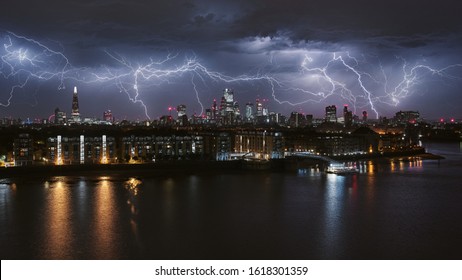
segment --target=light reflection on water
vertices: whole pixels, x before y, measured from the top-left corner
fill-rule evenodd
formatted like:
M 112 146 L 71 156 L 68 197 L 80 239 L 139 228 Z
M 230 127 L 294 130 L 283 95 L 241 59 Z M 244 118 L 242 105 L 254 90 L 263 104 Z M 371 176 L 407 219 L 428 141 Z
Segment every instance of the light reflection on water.
M 116 242 L 117 230 L 116 226 L 117 220 L 117 207 L 115 204 L 116 200 L 114 196 L 114 186 L 112 182 L 104 178 L 99 183 L 96 187 L 94 213 L 93 218 L 94 234 L 93 238 L 96 258 L 101 259 L 109 258 L 114 255 L 117 255 L 112 251 L 116 248 L 112 245 Z
M 325 205 L 324 229 L 323 232 L 324 237 L 323 241 L 324 253 L 327 256 L 334 254 L 336 250 L 341 250 L 342 245 L 341 242 L 341 225 L 342 213 L 341 213 L 344 196 L 345 187 L 344 182 L 346 178 L 345 176 L 340 176 L 333 174 L 327 174 L 326 188 Z
M 64 182 L 64 178 L 60 178 L 59 180 L 48 183 L 45 210 L 45 220 L 43 225 L 45 234 L 44 238 L 48 257 L 52 259 L 62 259 L 69 258 L 72 251 L 72 237 L 73 235 L 71 225 L 72 225 L 71 216 L 71 204 L 70 202 L 71 198 L 69 185 Z
M 125 183 L 125 187 L 132 195 L 136 196 L 138 195 L 139 187 L 142 183 L 143 182 L 139 179 L 134 177 L 130 177 Z
M 462 229 L 460 221 L 462 194 L 460 186 L 460 162 L 457 167 L 444 162 L 441 167 L 434 162 L 417 159 L 385 161 L 362 161 L 355 163 L 361 173 L 343 176 L 322 173 L 317 169 L 301 169 L 291 172 L 247 172 L 232 174 L 166 175 L 146 178 L 114 176 L 96 177 L 77 177 L 67 176 L 44 178 L 39 181 L 20 179 L 0 182 L 0 235 L 2 248 L 0 254 L 2 258 L 100 259 L 227 258 L 256 259 L 376 258 L 462 258 L 460 240 Z M 460 157 L 458 143 L 451 152 Z

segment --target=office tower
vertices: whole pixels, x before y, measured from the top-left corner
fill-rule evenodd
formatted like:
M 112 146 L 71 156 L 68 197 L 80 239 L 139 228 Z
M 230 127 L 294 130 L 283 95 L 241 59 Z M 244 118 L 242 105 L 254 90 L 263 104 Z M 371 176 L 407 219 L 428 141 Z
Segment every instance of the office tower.
M 327 106 L 325 109 L 325 121 L 328 122 L 337 122 L 336 110 L 336 106 L 334 105 L 330 106 Z
M 57 124 L 65 124 L 66 122 L 66 113 L 62 111 L 58 108 L 55 109 L 54 119 L 54 123 Z
M 111 122 L 112 124 L 113 120 L 113 116 L 111 110 L 106 110 L 108 111 L 104 111 L 103 116 L 103 120 L 107 122 Z
M 363 122 L 367 122 L 368 116 L 368 115 L 367 111 L 363 111 L 362 114 L 363 117 L 362 118 Z
M 217 106 L 216 99 L 214 99 L 213 102 L 211 110 L 211 119 L 215 120 L 217 116 Z
M 179 118 L 185 115 L 186 115 L 186 105 L 185 105 L 181 104 L 183 105 L 179 105 L 177 106 L 177 110 L 178 118 Z
M 253 108 L 253 104 L 249 102 L 247 104 L 246 102 L 245 117 L 245 121 L 247 122 L 251 122 L 254 118 L 253 111 L 252 106 Z
M 394 119 L 395 119 L 395 123 L 402 124 L 412 123 L 413 124 L 419 121 L 420 117 L 420 113 L 417 111 L 400 111 L 396 113 Z
M 347 128 L 352 126 L 353 122 L 353 116 L 352 111 L 349 111 L 348 109 L 348 105 L 344 105 L 343 115 L 344 119 L 344 126 L 347 127 Z
M 259 99 L 256 99 L 256 116 L 258 117 L 263 116 L 263 106 L 262 101 L 261 103 Z
M 223 93 L 223 97 L 224 97 L 226 103 L 225 104 L 225 112 L 233 112 L 234 110 L 234 94 L 232 90 L 226 88 Z

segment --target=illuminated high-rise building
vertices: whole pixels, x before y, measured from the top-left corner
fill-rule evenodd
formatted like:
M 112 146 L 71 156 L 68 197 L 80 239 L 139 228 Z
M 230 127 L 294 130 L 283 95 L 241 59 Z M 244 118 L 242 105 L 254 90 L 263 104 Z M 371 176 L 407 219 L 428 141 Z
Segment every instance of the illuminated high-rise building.
M 240 116 L 240 110 L 238 102 L 234 102 L 233 107 L 233 112 L 236 117 L 239 116 Z
M 394 119 L 396 123 L 401 124 L 406 124 L 411 123 L 413 124 L 419 121 L 420 119 L 420 113 L 417 111 L 400 111 L 396 113 Z
M 221 99 L 220 105 L 219 109 L 220 117 L 224 117 L 226 114 L 226 98 L 223 96 Z
M 79 104 L 78 99 L 77 88 L 75 85 L 74 90 L 72 104 L 72 111 L 71 116 L 72 122 L 79 123 L 80 121 Z
M 303 119 L 303 115 L 300 113 L 295 111 L 293 112 L 292 112 L 289 118 L 289 125 L 292 127 L 300 127 L 300 123 L 301 123 Z
M 187 124 L 188 123 L 188 119 L 186 113 L 186 105 L 185 105 L 182 104 L 177 106 L 177 123 L 182 126 Z
M 344 126 L 348 128 L 352 126 L 353 122 L 353 116 L 352 111 L 349 111 L 348 109 L 348 105 L 344 105 L 343 115 L 344 119 Z
M 177 108 L 177 110 L 178 118 L 180 118 L 185 115 L 186 115 L 186 105 L 180 104 L 182 105 L 178 105 Z
M 212 109 L 206 109 L 205 112 L 205 116 L 207 121 L 213 120 L 212 119 Z
M 220 110 L 220 120 L 222 124 L 229 125 L 234 123 L 236 118 L 237 113 L 239 113 L 239 108 L 235 106 L 234 98 L 234 94 L 232 90 L 227 88 L 223 90 L 223 95 L 221 99 Z
M 246 102 L 245 117 L 245 121 L 248 122 L 252 122 L 254 118 L 253 111 L 252 106 L 253 108 L 253 104 L 249 102 L 247 104 Z
M 256 99 L 256 116 L 258 117 L 263 116 L 263 106 L 262 101 L 261 103 L 259 99 Z
M 227 88 L 225 90 L 224 88 L 223 96 L 225 100 L 226 103 L 225 108 L 225 112 L 233 112 L 234 110 L 234 94 L 232 90 Z
M 65 124 L 66 122 L 66 113 L 62 111 L 58 110 L 60 109 L 58 108 L 55 109 L 54 119 L 54 123 L 57 124 Z
M 217 116 L 217 106 L 216 99 L 214 99 L 213 102 L 211 110 L 211 119 L 214 119 L 215 120 Z
M 328 122 L 337 122 L 336 110 L 336 106 L 334 105 L 330 106 L 327 106 L 325 109 L 325 121 Z
M 368 116 L 368 115 L 367 111 L 363 111 L 362 114 L 362 118 L 363 122 L 367 122 Z
M 232 90 L 227 88 L 225 90 L 224 88 L 223 95 L 227 103 L 232 103 L 234 100 L 234 94 Z
M 113 116 L 111 110 L 106 110 L 108 111 L 104 111 L 103 115 L 103 119 L 104 121 L 112 123 L 114 121 Z

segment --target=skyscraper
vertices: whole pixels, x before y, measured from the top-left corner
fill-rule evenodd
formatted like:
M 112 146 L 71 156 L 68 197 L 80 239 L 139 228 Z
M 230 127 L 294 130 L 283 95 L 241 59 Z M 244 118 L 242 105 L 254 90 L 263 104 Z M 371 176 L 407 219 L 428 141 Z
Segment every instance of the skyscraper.
M 217 106 L 216 99 L 214 99 L 213 102 L 211 110 L 211 119 L 216 120 L 217 116 Z
M 262 101 L 261 103 L 259 99 L 256 99 L 256 113 L 257 117 L 263 116 L 263 106 Z
M 225 90 L 224 88 L 223 96 L 225 100 L 226 103 L 225 107 L 225 111 L 228 112 L 233 112 L 234 110 L 234 94 L 232 90 L 227 88 Z
M 178 118 L 180 118 L 185 115 L 186 115 L 186 105 L 180 104 L 182 105 L 178 105 L 177 108 L 177 110 Z
M 325 121 L 328 122 L 337 122 L 336 110 L 336 106 L 334 105 L 330 106 L 327 106 L 325 109 Z
M 77 91 L 77 87 L 75 85 L 74 90 L 72 104 L 72 111 L 71 116 L 72 122 L 77 123 L 81 122 L 80 121 L 80 118 L 79 107 Z
M 62 111 L 58 110 L 60 109 L 58 108 L 55 109 L 54 119 L 54 123 L 57 124 L 65 124 L 66 122 L 66 113 Z
M 413 124 L 419 121 L 420 119 L 420 113 L 417 111 L 400 111 L 396 113 L 394 119 L 396 123 L 400 124 L 404 124 L 411 123 Z
M 344 119 L 344 126 L 348 128 L 352 126 L 353 120 L 353 116 L 352 111 L 349 111 L 348 109 L 348 105 L 344 105 L 343 115 Z
M 248 122 L 252 122 L 254 118 L 253 109 L 252 110 L 253 104 L 249 102 L 247 103 L 246 104 L 245 121 Z
M 362 114 L 363 115 L 362 119 L 364 123 L 367 122 L 368 116 L 368 115 L 367 111 L 363 111 Z
M 178 112 L 177 119 L 177 123 L 182 126 L 188 124 L 188 119 L 186 113 L 186 105 L 182 104 L 177 106 L 177 114 Z
M 103 115 L 103 119 L 104 121 L 112 123 L 114 121 L 113 116 L 111 110 L 106 110 L 108 111 L 104 111 Z

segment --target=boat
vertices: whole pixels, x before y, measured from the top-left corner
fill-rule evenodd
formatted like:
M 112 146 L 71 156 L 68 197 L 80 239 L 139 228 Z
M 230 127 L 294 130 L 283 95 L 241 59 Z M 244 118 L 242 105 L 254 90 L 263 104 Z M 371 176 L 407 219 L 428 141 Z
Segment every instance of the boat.
M 330 164 L 327 168 L 326 172 L 328 173 L 340 175 L 355 174 L 359 172 L 360 171 L 356 168 L 351 166 L 346 166 L 342 164 Z

